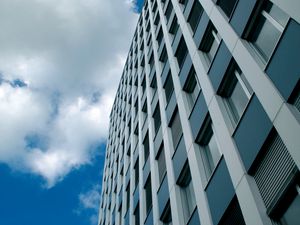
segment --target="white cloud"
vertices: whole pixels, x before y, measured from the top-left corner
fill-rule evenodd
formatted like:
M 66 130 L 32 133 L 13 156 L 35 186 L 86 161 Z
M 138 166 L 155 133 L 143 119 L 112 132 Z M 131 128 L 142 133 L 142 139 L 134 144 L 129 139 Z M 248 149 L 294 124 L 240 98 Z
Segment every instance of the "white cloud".
M 76 211 L 77 214 L 80 214 L 85 211 L 89 211 L 90 213 L 90 223 L 91 225 L 95 225 L 98 224 L 98 213 L 100 201 L 100 192 L 101 186 L 99 185 L 95 185 L 91 187 L 91 189 L 83 193 L 80 193 L 79 198 L 79 209 L 77 210 Z
M 105 140 L 108 128 L 109 115 L 118 82 L 120 78 L 137 19 L 136 15 L 130 12 L 127 0 L 27 0 L 1 0 L 0 5 L 0 25 L 1 29 L 0 40 L 0 135 L 0 162 L 7 164 L 13 169 L 42 176 L 45 180 L 47 187 L 51 187 L 71 171 L 89 163 L 96 153 L 95 146 Z M 25 87 L 13 87 L 10 83 L 19 78 L 28 85 Z

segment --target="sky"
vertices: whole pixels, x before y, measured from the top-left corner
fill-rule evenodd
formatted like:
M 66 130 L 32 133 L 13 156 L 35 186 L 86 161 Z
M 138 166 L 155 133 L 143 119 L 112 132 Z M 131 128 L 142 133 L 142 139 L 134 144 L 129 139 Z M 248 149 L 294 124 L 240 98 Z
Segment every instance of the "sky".
M 0 0 L 0 165 L 0 225 L 58 225 L 62 224 L 83 225 L 93 225 L 97 224 L 106 139 L 108 130 L 109 115 L 137 21 L 142 1 L 127 0 Z

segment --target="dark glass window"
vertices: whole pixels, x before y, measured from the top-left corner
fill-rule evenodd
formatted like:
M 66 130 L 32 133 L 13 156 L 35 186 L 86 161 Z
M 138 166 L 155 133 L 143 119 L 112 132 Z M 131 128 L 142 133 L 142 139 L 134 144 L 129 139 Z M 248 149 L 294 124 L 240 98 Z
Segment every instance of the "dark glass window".
M 172 137 L 173 144 L 174 150 L 175 150 L 179 142 L 182 135 L 182 129 L 180 119 L 180 117 L 177 109 L 176 112 L 175 112 L 171 122 L 170 125 Z
M 193 66 L 192 67 L 190 71 L 186 82 L 183 89 L 187 94 L 187 97 L 190 110 L 193 108 L 199 94 L 201 89 L 198 81 L 196 73 Z
M 181 69 L 181 67 L 182 67 L 187 54 L 187 47 L 185 41 L 183 37 L 181 37 L 181 39 L 179 43 L 178 47 L 176 51 L 175 56 L 177 60 L 179 68 Z
M 146 182 L 145 187 L 146 204 L 146 213 L 147 215 L 150 211 L 152 207 L 152 199 L 151 184 L 151 179 L 150 174 Z
M 230 17 L 234 9 L 237 2 L 237 0 L 218 0 L 217 3 L 227 16 L 228 17 Z
M 145 161 L 144 160 L 145 164 L 148 158 L 150 153 L 149 144 L 149 137 L 147 133 L 146 136 L 143 142 L 144 150 L 144 155 Z
M 194 34 L 195 30 L 196 32 L 197 26 L 198 24 L 200 19 L 203 12 L 203 9 L 199 1 L 195 0 L 192 9 L 188 18 L 188 22 L 190 25 Z
M 153 116 L 154 122 L 154 126 L 155 134 L 156 134 L 161 124 L 161 119 L 159 107 L 159 103 L 157 103 L 157 105 L 154 111 Z
M 158 158 L 157 156 L 157 161 L 159 177 L 159 183 L 161 183 L 163 179 L 166 172 L 166 168 L 165 155 L 163 144 L 160 148 Z
M 174 89 L 172 77 L 171 72 L 170 70 L 169 73 L 167 77 L 166 81 L 163 88 L 165 89 L 166 103 L 168 104 L 171 97 Z
M 168 22 L 172 12 L 173 8 L 172 2 L 170 0 L 169 2 L 166 9 L 165 14 L 167 22 Z

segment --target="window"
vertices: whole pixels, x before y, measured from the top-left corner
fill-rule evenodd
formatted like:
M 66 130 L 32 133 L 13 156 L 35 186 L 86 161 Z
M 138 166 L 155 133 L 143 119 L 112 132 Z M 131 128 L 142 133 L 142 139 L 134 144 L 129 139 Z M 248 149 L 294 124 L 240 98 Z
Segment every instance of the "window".
M 179 68 L 181 69 L 182 67 L 187 54 L 187 47 L 185 41 L 183 37 L 181 37 L 181 39 L 179 43 L 178 47 L 176 51 L 175 56 L 177 60 Z
M 203 9 L 199 1 L 194 1 L 194 3 L 189 16 L 187 21 L 190 25 L 193 32 L 194 34 L 195 32 L 200 19 L 203 12 Z
M 145 188 L 146 205 L 145 210 L 146 208 L 146 214 L 147 216 L 150 211 L 152 206 L 152 200 L 151 185 L 151 177 L 150 174 L 146 182 L 145 186 L 144 190 Z
M 167 22 L 168 23 L 170 17 L 173 9 L 173 6 L 171 1 L 169 1 L 169 2 L 166 9 L 165 14 Z
M 209 117 L 209 119 L 206 122 L 204 129 L 204 132 L 200 135 L 199 140 L 197 138 L 196 142 L 200 144 L 201 148 L 201 154 L 204 166 L 207 179 L 209 179 L 218 163 L 221 156 L 217 142 L 213 131 L 213 127 Z
M 140 215 L 139 204 L 138 202 L 136 209 L 134 211 L 134 215 L 135 225 L 140 225 Z
M 180 118 L 178 111 L 179 110 L 176 110 L 173 117 L 171 122 L 170 125 L 172 137 L 173 144 L 174 150 L 175 150 L 179 142 L 182 135 L 182 129 L 181 125 Z
M 218 49 L 219 45 L 221 41 L 221 38 L 218 33 L 216 29 L 212 23 L 210 21 L 209 23 L 205 33 L 199 49 L 204 52 L 206 56 L 207 62 L 209 64 L 211 63 Z
M 130 206 L 130 182 L 129 182 L 126 188 L 126 207 L 127 207 L 126 211 L 128 211 Z
M 157 105 L 155 109 L 153 115 L 154 123 L 154 127 L 155 135 L 160 127 L 161 123 L 160 111 L 159 108 L 159 103 L 157 103 Z
M 186 82 L 183 89 L 187 94 L 188 103 L 190 110 L 192 110 L 199 94 L 201 89 L 198 81 L 196 73 L 193 66 L 192 67 L 190 71 Z
M 158 45 L 159 47 L 161 43 L 163 38 L 163 32 L 161 27 L 158 33 L 157 38 L 158 39 L 156 39 L 158 43 Z
M 150 151 L 149 146 L 149 138 L 148 133 L 147 133 L 145 138 L 143 142 L 144 150 L 144 160 L 145 164 L 149 156 Z
M 150 71 L 151 71 L 154 65 L 154 58 L 153 53 L 152 53 L 149 60 Z
M 172 74 L 171 76 L 171 72 L 170 70 L 168 74 L 163 89 L 164 87 L 165 92 L 166 102 L 168 104 L 171 97 L 174 89 L 173 85 Z
M 177 20 L 177 19 L 176 15 L 175 15 L 172 21 L 169 32 L 170 33 L 174 35 L 175 35 L 179 27 Z
M 159 178 L 159 183 L 161 183 L 165 175 L 166 171 L 166 167 L 165 156 L 163 144 L 160 148 L 159 153 L 157 157 L 158 172 Z
M 164 46 L 161 54 L 159 59 L 165 66 L 165 64 L 168 60 L 168 55 L 167 54 L 166 47 Z
M 147 100 L 146 98 L 143 106 L 142 109 L 143 114 L 142 112 L 142 119 L 143 123 L 142 121 L 142 126 L 144 126 L 147 116 Z
M 233 11 L 237 2 L 237 0 L 218 0 L 217 3 L 226 15 L 229 19 L 230 18 Z
M 258 8 L 260 12 L 258 16 L 250 28 L 249 40 L 258 54 L 265 63 L 269 60 L 272 53 L 289 19 L 288 15 L 275 5 L 268 1 L 262 1 Z
M 145 77 L 144 77 L 141 84 L 142 88 L 142 95 L 146 94 L 145 93 L 146 87 L 146 81 Z
M 191 177 L 190 171 L 188 163 L 187 162 L 183 170 L 177 183 L 180 187 L 182 203 L 183 204 L 182 206 L 183 210 L 184 218 L 185 223 L 187 223 L 193 212 L 196 206 L 195 195 Z
M 135 188 L 137 188 L 139 181 L 139 158 L 137 158 L 137 160 L 134 166 L 135 178 Z
M 281 225 L 298 225 L 299 223 L 300 203 L 300 190 L 299 181 L 298 184 L 294 185 L 288 193 L 289 196 L 288 197 L 285 202 L 287 206 L 282 215 L 279 221 Z
M 226 107 L 233 125 L 235 127 L 242 115 L 253 93 L 253 92 L 244 75 L 240 69 L 234 61 L 232 61 L 226 73 L 226 75 L 224 83 L 221 87 L 220 93 L 223 98 L 224 96 Z
M 137 117 L 138 115 L 138 98 L 135 102 L 134 107 L 134 116 Z
M 242 214 L 241 209 L 236 196 L 234 196 L 218 224 L 219 225 L 233 225 L 231 224 L 238 225 L 246 225 Z
M 170 204 L 170 202 L 169 200 L 163 212 L 160 220 L 163 222 L 163 225 L 172 225 L 172 216 Z

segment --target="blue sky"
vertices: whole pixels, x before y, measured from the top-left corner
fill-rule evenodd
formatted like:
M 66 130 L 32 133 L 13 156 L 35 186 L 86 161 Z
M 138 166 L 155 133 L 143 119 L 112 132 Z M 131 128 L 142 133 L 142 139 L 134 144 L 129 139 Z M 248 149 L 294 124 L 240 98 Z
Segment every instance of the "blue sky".
M 77 225 L 93 225 L 97 224 L 102 175 L 102 171 L 110 110 L 127 55 L 138 17 L 134 11 L 142 5 L 142 1 L 124 0 L 1 0 L 0 5 L 0 113 L 0 175 L 1 179 L 0 192 L 0 225 L 63 225 L 68 224 Z

